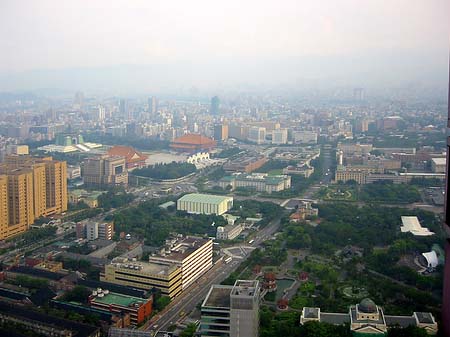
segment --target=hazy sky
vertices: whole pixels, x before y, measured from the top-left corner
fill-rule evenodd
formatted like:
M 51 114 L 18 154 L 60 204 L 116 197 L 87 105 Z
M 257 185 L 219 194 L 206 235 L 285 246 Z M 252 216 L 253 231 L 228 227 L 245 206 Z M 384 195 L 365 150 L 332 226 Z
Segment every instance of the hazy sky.
M 0 88 L 9 86 L 4 80 L 22 76 L 30 70 L 51 70 L 56 79 L 63 78 L 63 72 L 57 69 L 128 66 L 144 66 L 153 67 L 149 72 L 155 75 L 154 82 L 200 85 L 205 84 L 268 82 L 272 78 L 278 82 L 291 81 L 297 78 L 315 78 L 344 77 L 346 73 L 357 82 L 366 76 L 376 80 L 383 71 L 390 79 L 398 66 L 398 77 L 414 75 L 418 78 L 431 76 L 430 81 L 448 65 L 450 22 L 450 1 L 446 0 L 179 0 L 123 0 L 0 0 L 0 72 L 9 74 L 0 78 Z M 39 76 L 48 77 L 44 71 Z

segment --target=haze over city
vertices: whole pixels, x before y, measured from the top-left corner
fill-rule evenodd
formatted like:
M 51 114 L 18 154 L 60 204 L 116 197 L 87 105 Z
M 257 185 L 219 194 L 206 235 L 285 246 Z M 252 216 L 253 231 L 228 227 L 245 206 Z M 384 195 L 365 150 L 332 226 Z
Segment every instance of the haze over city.
M 450 0 L 178 0 L 0 0 L 0 336 L 30 337 L 450 337 L 450 202 L 449 196 L 450 110 L 449 66 Z
M 437 88 L 445 83 L 448 64 L 448 37 L 450 17 L 450 6 L 447 0 L 418 1 L 404 0 L 283 1 L 263 0 L 239 1 L 235 0 L 220 2 L 202 0 L 188 1 L 47 1 L 13 1 L 1 0 L 0 5 L 0 90 L 24 90 L 50 88 L 75 90 L 79 88 L 96 91 L 142 93 L 146 91 L 167 92 L 195 87 L 203 90 L 253 88 L 257 89 L 356 86 L 376 88 L 413 85 Z

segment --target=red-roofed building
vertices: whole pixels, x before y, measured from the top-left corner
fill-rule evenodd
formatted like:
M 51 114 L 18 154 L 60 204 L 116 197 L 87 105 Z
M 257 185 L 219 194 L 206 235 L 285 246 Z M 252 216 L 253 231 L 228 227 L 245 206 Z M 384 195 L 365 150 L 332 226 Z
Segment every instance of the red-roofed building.
M 126 165 L 127 169 L 139 168 L 147 166 L 145 161 L 149 157 L 131 147 L 127 146 L 118 146 L 111 147 L 108 151 L 108 155 L 113 156 L 118 156 L 125 157 Z
M 187 134 L 177 138 L 171 142 L 170 147 L 176 151 L 181 152 L 194 153 L 204 151 L 209 151 L 216 147 L 217 143 L 216 141 L 212 139 L 199 134 Z

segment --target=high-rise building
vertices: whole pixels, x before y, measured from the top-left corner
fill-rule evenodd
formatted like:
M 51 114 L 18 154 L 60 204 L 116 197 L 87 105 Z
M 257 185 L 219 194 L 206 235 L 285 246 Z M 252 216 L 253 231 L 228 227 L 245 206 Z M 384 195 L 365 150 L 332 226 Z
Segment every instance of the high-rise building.
M 66 162 L 54 161 L 51 157 L 43 158 L 37 158 L 24 155 L 20 156 L 11 156 L 6 157 L 4 162 L 0 167 L 0 214 L 1 218 L 0 223 L 1 230 L 0 235 L 0 239 L 4 239 L 21 233 L 27 230 L 29 227 L 38 217 L 61 213 L 67 210 L 67 171 Z M 7 204 L 7 208 L 3 207 Z
M 266 130 L 266 128 L 262 127 L 251 127 L 249 131 L 248 138 L 248 140 L 254 142 L 258 144 L 261 144 L 265 142 Z
M 153 115 L 155 115 L 157 113 L 158 109 L 158 102 L 157 98 L 153 96 L 148 99 L 148 111 Z
M 200 332 L 201 336 L 242 337 L 257 337 L 259 330 L 259 310 L 260 292 L 259 281 L 255 280 L 237 280 L 233 286 L 219 285 L 213 285 L 202 304 L 201 309 L 201 319 Z
M 363 101 L 365 98 L 365 89 L 363 88 L 355 88 L 353 91 L 353 96 L 354 100 L 359 101 Z
M 445 217 L 444 224 L 444 228 L 447 234 L 447 239 L 445 245 L 445 260 L 444 275 L 442 305 L 442 317 L 441 317 L 443 324 L 443 336 L 450 336 L 450 204 L 450 200 L 448 196 L 450 192 L 450 171 L 449 167 L 450 151 L 450 136 L 447 139 L 447 160 L 446 181 L 445 206 L 445 212 L 444 210 Z M 449 72 L 449 77 L 448 110 L 448 121 L 447 128 L 450 128 L 450 69 Z
M 219 141 L 217 142 L 223 141 L 228 139 L 228 125 L 224 123 L 222 123 L 214 125 L 214 140 Z
M 217 115 L 219 114 L 220 104 L 220 100 L 218 96 L 214 96 L 213 98 L 212 96 L 211 102 L 210 113 L 213 115 Z
M 129 116 L 129 107 L 128 100 L 124 99 L 120 99 L 119 104 L 119 113 L 121 117 L 128 118 Z
M 104 155 L 94 158 L 90 158 L 85 161 L 83 165 L 82 176 L 85 185 L 95 187 L 115 186 L 120 185 L 126 186 L 128 183 L 128 172 L 126 166 L 126 161 L 125 157 L 119 156 L 112 156 Z
M 277 129 L 272 132 L 272 144 L 285 144 L 287 143 L 288 135 L 288 130 L 284 128 L 282 129 Z

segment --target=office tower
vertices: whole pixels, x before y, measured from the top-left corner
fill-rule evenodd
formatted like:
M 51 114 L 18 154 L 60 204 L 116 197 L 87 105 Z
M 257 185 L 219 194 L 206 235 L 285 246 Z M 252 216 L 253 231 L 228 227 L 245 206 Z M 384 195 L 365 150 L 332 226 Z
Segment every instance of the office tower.
M 288 130 L 284 128 L 285 129 L 277 129 L 272 132 L 272 144 L 286 144 L 287 142 L 288 134 Z
M 97 187 L 114 186 L 121 185 L 126 186 L 128 183 L 128 172 L 126 168 L 126 162 L 125 157 L 119 156 L 112 156 L 105 155 L 94 158 L 90 158 L 85 161 L 83 165 L 82 175 L 85 186 Z
M 155 115 L 157 113 L 158 109 L 158 101 L 156 97 L 150 97 L 148 100 L 148 111 L 153 115 Z
M 128 118 L 129 116 L 129 107 L 128 100 L 124 99 L 120 99 L 119 104 L 119 112 L 120 116 L 124 118 Z
M 218 96 L 214 96 L 213 98 L 212 96 L 211 103 L 210 112 L 212 115 L 216 115 L 219 114 L 220 102 L 220 101 Z
M 97 115 L 95 119 L 98 121 L 104 121 L 106 117 L 106 110 L 104 106 L 102 105 L 98 105 L 97 110 Z
M 74 100 L 74 104 L 77 108 L 81 109 L 83 107 L 84 103 L 84 93 L 79 91 L 75 93 Z
M 227 140 L 228 138 L 228 125 L 226 124 L 217 124 L 215 125 L 214 126 L 214 139 L 219 142 L 222 141 Z
M 355 88 L 353 91 L 353 97 L 355 101 L 363 101 L 365 98 L 365 92 L 364 88 Z
M 206 336 L 239 337 L 257 337 L 259 330 L 259 306 L 260 294 L 259 281 L 255 280 L 237 280 L 233 286 L 213 285 L 210 290 L 201 306 L 201 315 L 200 336 Z
M 450 200 L 448 196 L 450 192 L 450 187 L 449 183 L 450 175 L 449 165 L 450 153 L 450 136 L 447 139 L 447 161 L 446 182 L 445 205 L 445 220 L 444 227 L 447 234 L 447 240 L 445 244 L 445 261 L 444 274 L 443 295 L 442 302 L 443 300 L 442 309 L 443 336 L 450 336 L 450 206 L 449 204 Z M 448 106 L 448 121 L 447 128 L 450 128 L 450 69 L 449 72 L 449 83 Z
M 254 142 L 258 144 L 261 144 L 265 142 L 266 130 L 266 128 L 262 127 L 251 127 L 249 131 L 248 138 L 248 140 Z

